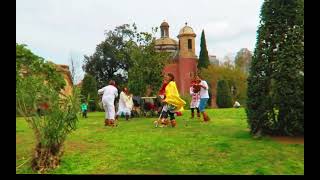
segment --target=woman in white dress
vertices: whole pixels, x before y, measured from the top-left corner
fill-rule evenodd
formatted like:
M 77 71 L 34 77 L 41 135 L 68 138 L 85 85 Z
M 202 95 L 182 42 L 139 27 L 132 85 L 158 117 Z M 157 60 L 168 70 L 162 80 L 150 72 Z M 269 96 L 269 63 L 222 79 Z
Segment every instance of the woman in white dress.
M 131 115 L 131 113 L 133 106 L 132 94 L 129 94 L 128 88 L 125 87 L 121 93 L 120 92 L 119 104 L 118 108 L 117 117 L 123 115 L 125 115 L 127 121 L 128 120 Z
M 114 126 L 115 116 L 115 110 L 114 101 L 117 96 L 118 96 L 118 91 L 116 87 L 115 86 L 115 81 L 111 80 L 109 81 L 109 85 L 102 88 L 98 90 L 98 94 L 103 94 L 102 99 L 102 104 L 105 111 L 105 126 L 111 125 L 109 126 Z

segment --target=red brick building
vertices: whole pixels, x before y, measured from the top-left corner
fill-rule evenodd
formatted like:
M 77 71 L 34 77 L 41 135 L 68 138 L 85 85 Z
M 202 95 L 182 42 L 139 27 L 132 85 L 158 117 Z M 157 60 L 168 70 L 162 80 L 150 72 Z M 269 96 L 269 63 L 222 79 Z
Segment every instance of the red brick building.
M 175 76 L 175 80 L 180 94 L 183 95 L 188 95 L 191 81 L 191 77 L 196 73 L 197 69 L 197 64 L 198 60 L 195 54 L 195 39 L 196 35 L 191 27 L 186 24 L 185 22 L 185 26 L 181 28 L 177 37 L 179 42 L 169 37 L 169 26 L 167 22 L 163 22 L 160 27 L 161 31 L 161 37 L 156 40 L 156 45 L 155 47 L 157 51 L 161 51 L 172 52 L 173 57 L 170 61 L 170 63 L 166 65 L 164 69 L 164 73 L 171 73 Z

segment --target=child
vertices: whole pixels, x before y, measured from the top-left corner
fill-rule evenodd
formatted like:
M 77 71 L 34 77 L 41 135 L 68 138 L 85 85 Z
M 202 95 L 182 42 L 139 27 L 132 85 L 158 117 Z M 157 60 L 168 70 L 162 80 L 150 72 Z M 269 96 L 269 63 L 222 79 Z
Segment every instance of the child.
M 82 118 L 83 117 L 87 118 L 87 105 L 84 101 L 81 105 L 82 114 Z
M 177 89 L 176 83 L 174 82 L 174 78 L 173 74 L 169 73 L 168 73 L 166 77 L 166 82 L 168 82 L 169 83 L 165 86 L 165 90 L 164 99 L 162 100 L 165 104 L 163 111 L 165 116 L 164 117 L 170 116 L 170 120 L 172 127 L 175 127 L 176 125 L 176 121 L 174 116 L 175 112 L 184 110 L 183 109 L 183 106 L 186 104 L 185 101 L 180 98 L 179 93 Z
M 193 80 L 195 81 L 192 81 L 190 89 L 190 94 L 192 98 L 190 103 L 191 115 L 192 120 L 194 117 L 194 109 L 198 110 L 197 111 L 197 117 L 200 118 L 199 103 L 200 105 L 200 91 L 199 91 L 200 89 L 198 85 L 201 82 Z
M 161 127 L 167 126 L 169 123 L 169 121 L 167 119 L 168 116 L 167 111 L 167 107 L 164 105 L 163 105 L 160 112 L 160 116 L 159 118 L 160 120 L 154 122 L 157 128 L 158 124 L 161 124 Z M 165 89 L 168 84 L 167 80 L 165 78 L 163 82 L 163 83 L 160 89 L 158 94 L 161 99 L 162 102 L 165 98 Z

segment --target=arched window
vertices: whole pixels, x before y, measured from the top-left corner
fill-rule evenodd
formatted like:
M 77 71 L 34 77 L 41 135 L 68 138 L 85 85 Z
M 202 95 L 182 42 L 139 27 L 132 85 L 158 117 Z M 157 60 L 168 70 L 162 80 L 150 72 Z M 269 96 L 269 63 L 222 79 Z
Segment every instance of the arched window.
M 188 49 L 192 49 L 192 39 L 188 39 Z

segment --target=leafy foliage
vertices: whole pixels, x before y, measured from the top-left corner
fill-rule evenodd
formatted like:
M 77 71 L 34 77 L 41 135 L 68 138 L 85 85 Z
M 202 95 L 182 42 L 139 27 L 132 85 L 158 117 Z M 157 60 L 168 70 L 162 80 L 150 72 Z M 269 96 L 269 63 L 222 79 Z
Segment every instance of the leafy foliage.
M 89 74 L 85 74 L 84 79 L 83 78 L 81 89 L 82 101 L 87 101 L 87 102 L 89 105 L 89 107 L 88 107 L 90 111 L 95 111 L 97 106 L 98 101 L 97 88 L 97 84 L 95 78 Z M 90 103 L 91 102 L 93 103 Z
M 83 68 L 86 73 L 91 75 L 96 78 L 98 89 L 108 84 L 108 81 L 112 79 L 116 81 L 118 85 L 126 84 L 128 79 L 127 73 L 129 69 L 131 61 L 130 54 L 131 41 L 134 37 L 134 32 L 128 24 L 124 24 L 115 28 L 112 32 L 112 30 L 106 32 L 106 37 L 104 41 L 97 45 L 96 50 L 93 55 L 89 56 L 85 56 L 84 64 Z
M 232 103 L 231 92 L 227 81 L 225 80 L 219 80 L 217 84 L 217 104 L 219 108 L 228 108 L 232 107 Z
M 241 70 L 228 65 L 227 66 L 209 65 L 208 68 L 204 69 L 201 70 L 201 74 L 208 83 L 210 87 L 210 91 L 211 93 L 210 97 L 214 99 L 211 102 L 214 104 L 210 104 L 214 107 L 216 107 L 217 87 L 218 80 L 226 80 L 228 83 L 229 87 L 233 90 L 231 93 L 232 101 L 239 101 L 240 103 L 241 104 L 245 106 L 247 89 L 247 75 L 242 71 Z
M 208 50 L 207 49 L 205 35 L 204 30 L 203 30 L 201 35 L 200 48 L 199 58 L 198 65 L 198 69 L 205 68 L 207 68 L 210 63 L 209 60 Z
M 265 1 L 261 9 L 261 17 L 256 46 L 253 57 L 248 82 L 248 98 L 246 111 L 248 116 L 248 122 L 250 126 L 251 133 L 256 134 L 297 135 L 304 133 L 304 97 L 303 99 L 304 91 L 303 85 L 304 63 L 304 9 L 303 0 L 294 0 L 290 1 L 284 0 L 270 0 Z
M 17 62 L 16 71 L 18 72 L 17 76 L 16 91 L 16 108 L 25 119 L 34 132 L 36 140 L 36 146 L 32 161 L 32 169 L 41 172 L 47 171 L 45 170 L 56 167 L 59 165 L 62 154 L 62 146 L 68 134 L 75 130 L 77 119 L 77 112 L 79 112 L 80 105 L 79 100 L 79 92 L 77 89 L 73 89 L 73 94 L 69 96 L 60 93 L 63 86 L 63 78 L 51 63 L 44 62 L 43 58 L 41 58 L 35 55 L 23 45 L 17 45 Z
M 250 64 L 252 59 L 252 54 L 248 49 L 244 48 L 242 48 L 237 54 L 235 58 L 235 67 L 241 69 L 243 72 L 248 73 L 249 73 Z

